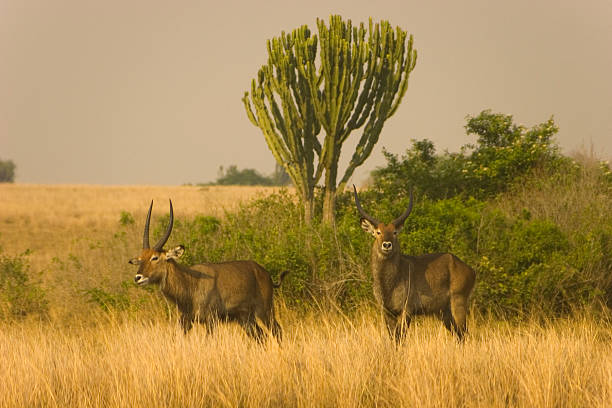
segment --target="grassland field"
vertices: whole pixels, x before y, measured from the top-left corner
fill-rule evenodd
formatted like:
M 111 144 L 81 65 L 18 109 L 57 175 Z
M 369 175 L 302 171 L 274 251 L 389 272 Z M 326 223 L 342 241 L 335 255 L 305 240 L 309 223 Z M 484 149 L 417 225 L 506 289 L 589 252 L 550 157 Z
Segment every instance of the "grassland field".
M 126 262 L 141 248 L 142 228 L 150 199 L 155 199 L 154 218 L 168 213 L 168 198 L 172 198 L 176 217 L 192 217 L 197 214 L 221 216 L 242 201 L 270 192 L 272 188 L 172 186 L 101 186 L 0 184 L 0 246 L 4 255 L 16 255 L 29 249 L 30 277 L 41 284 L 49 297 L 49 321 L 27 320 L 21 323 L 0 323 L 0 407 L 260 407 L 264 406 L 321 407 L 608 407 L 612 406 L 612 321 L 583 315 L 554 320 L 537 318 L 515 324 L 472 315 L 469 320 L 470 335 L 464 345 L 458 344 L 435 318 L 416 318 L 404 343 L 396 347 L 387 336 L 377 310 L 368 303 L 350 318 L 335 308 L 315 307 L 307 316 L 294 312 L 281 301 L 276 306 L 285 337 L 280 345 L 272 341 L 260 346 L 250 340 L 234 325 L 222 325 L 211 336 L 198 326 L 185 337 L 179 329 L 175 312 L 156 316 L 147 311 L 126 316 L 119 313 L 105 313 L 83 297 L 83 290 L 103 282 L 123 281 L 132 277 L 135 270 Z M 134 225 L 122 226 L 125 236 L 117 238 L 121 213 L 128 212 L 136 219 Z
M 168 215 L 169 208 L 168 199 L 172 199 L 177 218 L 202 214 L 223 217 L 225 212 L 235 209 L 240 202 L 274 190 L 266 187 L 130 186 L 53 185 L 0 184 L 0 246 L 5 254 L 17 255 L 27 250 L 31 252 L 27 257 L 33 277 L 40 280 L 48 295 L 51 317 L 56 321 L 69 321 L 76 311 L 88 311 L 94 306 L 84 300 L 81 292 L 88 288 L 100 286 L 100 282 L 114 281 L 119 282 L 131 277 L 135 272 L 126 261 L 137 255 L 142 245 L 142 230 L 150 202 L 154 199 L 153 218 Z M 116 239 L 116 234 L 119 230 L 122 212 L 129 213 L 135 221 L 133 225 L 126 225 L 120 230 L 126 235 L 121 239 Z

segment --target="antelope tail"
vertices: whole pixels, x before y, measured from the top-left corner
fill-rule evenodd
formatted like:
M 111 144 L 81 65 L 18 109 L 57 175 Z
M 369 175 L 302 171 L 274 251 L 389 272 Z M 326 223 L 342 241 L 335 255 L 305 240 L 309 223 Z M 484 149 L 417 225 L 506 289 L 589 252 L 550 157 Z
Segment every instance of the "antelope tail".
M 289 272 L 290 271 L 284 271 L 280 274 L 279 281 L 280 282 L 276 283 L 272 282 L 272 286 L 275 288 L 279 288 L 281 285 L 285 277 Z

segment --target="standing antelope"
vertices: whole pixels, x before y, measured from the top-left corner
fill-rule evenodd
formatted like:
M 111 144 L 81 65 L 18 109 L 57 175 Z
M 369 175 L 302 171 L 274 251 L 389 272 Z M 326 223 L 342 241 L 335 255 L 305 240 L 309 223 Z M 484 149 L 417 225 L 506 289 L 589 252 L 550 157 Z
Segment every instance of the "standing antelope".
M 375 238 L 372 249 L 371 262 L 374 294 L 377 301 L 382 307 L 389 332 L 399 342 L 404 336 L 413 315 L 422 314 L 440 314 L 446 328 L 457 335 L 459 340 L 463 340 L 466 329 L 466 317 L 468 310 L 468 300 L 475 283 L 475 271 L 454 255 L 449 253 L 426 254 L 419 256 L 401 255 L 398 234 L 412 209 L 413 201 L 412 190 L 408 208 L 404 213 L 389 224 L 382 223 L 369 215 L 362 209 L 355 187 L 353 186 L 356 205 L 361 217 L 360 221 L 363 229 Z
M 180 312 L 180 321 L 185 334 L 191 329 L 194 321 L 204 323 L 210 333 L 216 321 L 236 321 L 242 326 L 248 335 L 261 342 L 265 333 L 256 321 L 260 320 L 279 341 L 281 337 L 281 329 L 274 316 L 273 301 L 273 288 L 279 287 L 287 272 L 282 273 L 278 284 L 273 283 L 269 274 L 263 267 L 253 261 L 238 261 L 201 264 L 190 266 L 179 264 L 176 260 L 185 252 L 182 244 L 166 252 L 163 248 L 171 233 L 173 225 L 173 208 L 170 200 L 170 219 L 165 233 L 151 250 L 149 243 L 149 229 L 153 200 L 148 211 L 144 229 L 143 249 L 139 257 L 131 259 L 129 263 L 140 266 L 134 280 L 138 285 L 159 284 L 163 295 L 176 304 Z

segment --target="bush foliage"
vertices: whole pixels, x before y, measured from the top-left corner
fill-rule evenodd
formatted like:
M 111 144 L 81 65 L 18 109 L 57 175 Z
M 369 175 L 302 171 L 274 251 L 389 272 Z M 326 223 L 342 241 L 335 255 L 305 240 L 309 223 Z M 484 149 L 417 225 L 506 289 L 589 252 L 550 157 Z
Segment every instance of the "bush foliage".
M 27 258 L 28 252 L 14 257 L 7 256 L 0 253 L 0 320 L 20 320 L 30 316 L 46 317 L 48 311 L 45 291 L 41 288 L 39 284 L 30 280 Z
M 537 309 L 549 314 L 564 314 L 581 307 L 612 306 L 612 286 L 609 272 L 612 268 L 612 224 L 607 216 L 585 217 L 594 202 L 573 203 L 581 208 L 568 223 L 560 222 L 568 208 L 565 202 L 549 202 L 548 211 L 542 212 L 535 208 L 538 199 L 553 199 L 544 186 L 561 186 L 557 180 L 561 174 L 569 185 L 591 185 L 603 207 L 609 206 L 611 189 L 606 165 L 588 175 L 582 170 L 583 166 L 560 154 L 552 139 L 557 130 L 552 119 L 529 129 L 513 124 L 511 116 L 484 111 L 478 116 L 468 118 L 467 132 L 477 136 L 476 145 L 464 147 L 460 153 L 437 155 L 431 141 L 416 141 L 402 158 L 387 153 L 388 165 L 374 172 L 373 188 L 359 193 L 365 209 L 381 220 L 392 220 L 407 207 L 409 186 L 414 185 L 417 191 L 415 206 L 400 235 L 403 253 L 414 255 L 433 252 L 452 252 L 477 269 L 478 283 L 472 300 L 480 311 L 506 315 L 520 315 Z M 371 240 L 361 229 L 351 193 L 339 195 L 336 229 L 317 220 L 310 225 L 301 222 L 301 207 L 288 192 L 280 192 L 243 205 L 238 211 L 226 214 L 223 220 L 204 216 L 177 222 L 172 240 L 187 244 L 186 262 L 214 262 L 232 259 L 253 259 L 265 266 L 275 278 L 283 269 L 292 272 L 283 285 L 282 293 L 290 304 L 306 306 L 327 298 L 349 311 L 353 305 L 372 300 L 369 264 Z M 524 200 L 513 210 L 503 209 L 503 203 Z M 519 195 L 517 187 L 531 186 Z M 158 226 L 159 231 L 165 227 L 164 220 Z
M 612 293 L 609 272 L 612 262 L 612 227 L 608 225 L 596 230 L 566 232 L 550 220 L 508 215 L 480 200 L 455 197 L 439 200 L 422 199 L 417 202 L 400 235 L 403 253 L 453 252 L 477 270 L 478 282 L 473 299 L 476 306 L 480 311 L 506 315 L 519 315 L 536 309 L 549 314 L 564 314 L 585 306 L 609 305 Z M 371 277 L 369 267 L 370 239 L 360 228 L 358 215 L 348 194 L 342 196 L 343 209 L 335 231 L 324 224 L 305 225 L 298 221 L 300 208 L 287 193 L 279 193 L 248 203 L 222 221 L 212 217 L 197 217 L 192 220 L 178 220 L 171 240 L 186 243 L 188 249 L 183 262 L 215 262 L 233 259 L 253 259 L 265 266 L 276 279 L 282 270 L 291 271 L 281 291 L 289 304 L 307 306 L 327 298 L 350 312 L 353 306 L 371 300 Z M 378 217 L 388 220 L 400 213 L 408 203 L 404 198 L 388 204 L 380 202 L 375 191 L 364 191 L 362 195 L 363 206 Z M 160 232 L 164 225 L 163 220 L 159 225 Z
M 512 116 L 491 112 L 487 110 L 474 117 L 468 116 L 466 132 L 477 136 L 477 144 L 469 144 L 462 147 L 459 153 L 444 153 L 437 156 L 433 142 L 426 140 L 415 141 L 402 157 L 384 151 L 388 165 L 373 171 L 374 188 L 391 195 L 406 195 L 411 185 L 415 187 L 417 191 L 433 199 L 443 199 L 461 194 L 482 199 L 487 199 L 507 190 L 512 184 L 529 175 L 531 171 L 538 167 L 557 168 L 567 162 L 553 142 L 553 137 L 559 131 L 552 119 L 528 129 L 513 123 Z
M 11 160 L 0 160 L 0 182 L 4 182 L 13 183 L 14 181 L 16 164 Z
M 274 172 L 269 176 L 262 175 L 256 169 L 245 169 L 239 170 L 236 165 L 231 165 L 225 170 L 222 165 L 219 169 L 219 174 L 217 180 L 211 185 L 247 185 L 252 186 L 256 185 L 261 186 L 285 186 L 291 183 L 289 176 L 281 165 L 276 164 Z

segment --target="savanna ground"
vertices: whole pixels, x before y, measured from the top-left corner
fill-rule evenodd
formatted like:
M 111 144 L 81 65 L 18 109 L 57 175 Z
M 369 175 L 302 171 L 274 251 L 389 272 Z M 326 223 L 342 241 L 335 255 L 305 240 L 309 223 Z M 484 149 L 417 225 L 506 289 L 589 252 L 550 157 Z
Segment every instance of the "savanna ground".
M 49 317 L 43 321 L 31 320 L 0 325 L 0 406 L 128 406 L 135 407 L 244 406 L 438 406 L 612 407 L 612 322 L 583 315 L 554 320 L 537 317 L 513 323 L 472 315 L 469 322 L 470 334 L 464 345 L 458 344 L 434 318 L 416 318 L 403 345 L 395 346 L 386 336 L 379 314 L 367 303 L 350 316 L 328 306 L 314 305 L 310 313 L 297 313 L 280 300 L 277 313 L 285 334 L 282 344 L 257 345 L 233 325 L 222 326 L 210 337 L 198 326 L 186 337 L 180 332 L 172 306 L 150 310 L 146 301 L 141 308 L 123 313 L 105 312 L 85 294 L 102 281 L 125 281 L 131 279 L 135 270 L 126 261 L 137 254 L 142 244 L 142 227 L 150 199 L 155 199 L 154 217 L 168 214 L 168 197 L 172 197 L 177 217 L 189 217 L 198 214 L 221 216 L 240 202 L 272 189 L 220 187 L 120 187 L 0 185 L 0 244 L 4 254 L 18 254 L 29 249 L 30 278 L 39 281 L 49 300 Z M 154 299 L 159 294 L 135 289 Z M 130 213 L 136 221 L 130 224 L 124 213 Z
M 243 201 L 275 190 L 271 187 L 128 186 L 52 185 L 0 184 L 0 247 L 5 254 L 17 255 L 29 250 L 27 258 L 34 278 L 41 281 L 50 299 L 49 312 L 54 321 L 68 322 L 77 309 L 76 318 L 80 321 L 82 312 L 96 307 L 83 299 L 82 291 L 92 287 L 100 286 L 99 282 L 122 281 L 132 278 L 135 272 L 126 261 L 137 255 L 142 247 L 142 230 L 150 202 L 154 200 L 153 217 L 167 216 L 169 209 L 168 198 L 172 199 L 177 217 L 191 217 L 198 213 L 222 217 L 226 211 L 234 210 Z M 151 241 L 156 242 L 157 238 L 152 236 Z

